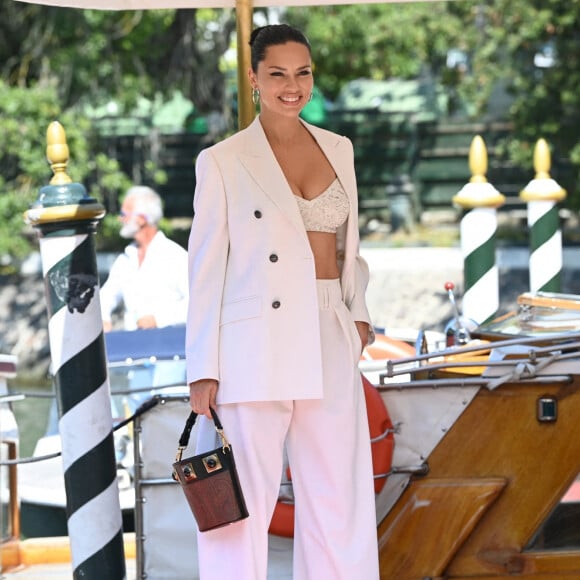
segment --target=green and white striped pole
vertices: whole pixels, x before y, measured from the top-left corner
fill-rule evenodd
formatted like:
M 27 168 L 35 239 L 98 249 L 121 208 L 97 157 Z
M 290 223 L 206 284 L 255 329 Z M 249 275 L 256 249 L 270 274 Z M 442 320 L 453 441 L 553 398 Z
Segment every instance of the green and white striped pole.
M 551 157 L 547 142 L 543 139 L 539 139 L 534 150 L 534 168 L 536 172 L 535 178 L 520 192 L 520 198 L 528 203 L 527 217 L 529 232 L 530 253 L 529 266 L 530 292 L 561 292 L 562 253 L 562 239 L 557 202 L 562 201 L 566 196 L 566 191 L 554 180 L 550 177 Z
M 497 226 L 497 208 L 504 203 L 505 197 L 488 182 L 485 176 L 488 164 L 486 147 L 483 138 L 478 135 L 472 141 L 469 154 L 469 164 L 472 175 L 470 180 L 453 199 L 453 203 L 468 211 L 461 220 L 460 229 L 460 239 L 462 254 L 464 261 L 464 293 L 462 303 L 463 318 L 474 320 L 476 324 L 481 324 L 493 317 L 499 308 L 499 284 L 495 253 L 495 245 Z
M 104 207 L 88 196 L 82 184 L 72 182 L 66 171 L 69 155 L 64 129 L 55 121 L 47 129 L 47 156 L 54 174 L 50 184 L 40 189 L 38 199 L 25 214 L 25 219 L 37 229 L 38 233 L 47 301 L 49 340 L 58 407 L 67 507 L 67 522 L 70 541 L 74 578 L 80 580 L 123 580 L 126 576 L 122 528 L 112 425 L 112 415 L 99 296 L 99 284 L 94 239 L 95 227 L 105 214 Z

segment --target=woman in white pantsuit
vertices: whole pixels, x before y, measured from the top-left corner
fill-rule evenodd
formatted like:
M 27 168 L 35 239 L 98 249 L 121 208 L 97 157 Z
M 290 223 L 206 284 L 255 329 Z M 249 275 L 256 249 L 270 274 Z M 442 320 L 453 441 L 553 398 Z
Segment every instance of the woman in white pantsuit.
M 265 580 L 267 572 L 267 532 L 278 495 L 285 447 L 290 465 L 296 503 L 293 575 L 296 580 L 375 580 L 379 577 L 374 495 L 369 432 L 358 362 L 362 349 L 373 335 L 364 297 L 369 270 L 359 254 L 357 196 L 352 145 L 348 139 L 302 122 L 298 115 L 311 96 L 313 88 L 310 47 L 302 32 L 286 25 L 271 25 L 254 30 L 251 37 L 252 63 L 249 75 L 255 101 L 260 103 L 260 116 L 246 129 L 202 152 L 197 160 L 194 217 L 189 241 L 190 291 L 186 347 L 191 409 L 204 416 L 200 429 L 211 427 L 209 407 L 216 407 L 233 448 L 250 517 L 224 528 L 198 534 L 199 562 L 202 579 Z

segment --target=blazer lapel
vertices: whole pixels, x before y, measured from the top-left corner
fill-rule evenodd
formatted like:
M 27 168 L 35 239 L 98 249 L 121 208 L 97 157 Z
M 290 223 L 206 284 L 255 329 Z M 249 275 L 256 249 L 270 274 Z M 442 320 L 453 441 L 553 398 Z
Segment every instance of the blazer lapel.
M 337 246 L 340 255 L 345 250 L 353 250 L 352 244 L 346 249 L 346 244 L 357 237 L 358 229 L 358 220 L 353 218 L 358 215 L 358 198 L 355 173 L 351 153 L 343 139 L 338 135 L 304 123 L 307 128 L 316 140 L 328 159 L 347 194 L 351 207 L 347 223 L 337 231 Z M 353 252 L 347 251 L 346 259 Z
M 306 127 L 317 142 L 332 166 L 337 176 L 347 193 L 351 206 L 357 207 L 358 201 L 353 169 L 349 162 L 341 145 L 341 139 L 339 135 L 320 129 L 303 121 L 304 126 Z
M 293 193 L 286 179 L 268 142 L 258 117 L 245 130 L 244 150 L 240 154 L 241 161 L 257 184 L 279 208 L 282 212 L 292 223 L 305 239 L 307 238 L 301 215 Z M 358 201 L 354 173 L 349 161 L 350 157 L 345 154 L 340 136 L 304 122 L 305 127 L 317 142 L 331 165 L 346 191 L 351 205 L 351 215 L 356 215 Z
M 351 208 L 347 222 L 337 230 L 337 258 L 341 267 L 341 284 L 345 303 L 350 304 L 350 298 L 354 291 L 352 285 L 354 281 L 351 271 L 358 248 L 354 241 L 358 239 L 358 219 L 354 218 L 358 215 L 358 198 L 355 173 L 350 150 L 345 150 L 346 145 L 339 135 L 305 124 L 307 128 L 316 140 L 334 169 L 336 174 L 347 193 Z
M 303 237 L 307 240 L 306 234 L 301 215 L 292 191 L 270 146 L 258 118 L 256 118 L 245 131 L 245 150 L 240 153 L 240 159 L 256 183 L 263 191 L 279 208 L 286 218 L 290 220 Z

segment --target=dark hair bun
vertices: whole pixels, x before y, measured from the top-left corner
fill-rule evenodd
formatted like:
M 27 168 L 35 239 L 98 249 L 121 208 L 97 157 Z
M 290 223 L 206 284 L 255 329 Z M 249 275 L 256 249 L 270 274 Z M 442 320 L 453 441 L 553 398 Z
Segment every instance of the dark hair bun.
M 259 33 L 267 27 L 263 26 L 261 27 L 255 28 L 251 33 L 249 43 L 250 46 L 252 46 Z
M 264 60 L 268 47 L 276 45 L 282 45 L 291 42 L 296 42 L 302 44 L 307 47 L 310 53 L 310 46 L 308 41 L 304 34 L 297 29 L 286 24 L 271 24 L 254 29 L 250 36 L 249 44 L 251 48 L 251 61 L 252 69 L 256 72 L 259 62 Z

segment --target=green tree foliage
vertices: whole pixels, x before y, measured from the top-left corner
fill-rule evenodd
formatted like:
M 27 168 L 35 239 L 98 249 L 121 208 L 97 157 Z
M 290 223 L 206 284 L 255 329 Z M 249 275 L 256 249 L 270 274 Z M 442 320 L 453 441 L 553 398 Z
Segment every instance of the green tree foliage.
M 104 11 L 57 8 L 10 1 L 3 3 L 0 24 L 0 76 L 8 85 L 24 87 L 57 81 L 57 89 L 60 102 L 64 109 L 80 103 L 101 104 L 112 98 L 129 105 L 134 104 L 139 96 L 153 97 L 159 92 L 169 95 L 176 88 L 193 101 L 200 112 L 222 111 L 225 103 L 225 81 L 219 66 L 220 59 L 230 45 L 231 36 L 235 28 L 234 10 L 192 10 Z
M 317 84 L 330 99 L 335 98 L 344 83 L 359 78 L 369 78 L 383 80 L 395 77 L 408 79 L 418 77 L 427 68 L 436 73 L 441 71 L 450 47 L 462 48 L 462 20 L 457 17 L 450 17 L 445 1 L 433 3 L 399 4 L 367 4 L 290 8 L 286 12 L 286 20 L 305 31 L 312 45 Z
M 569 191 L 568 205 L 579 208 L 578 189 L 580 150 L 576 131 L 579 125 L 580 39 L 580 0 L 456 0 L 448 2 L 429 2 L 289 8 L 282 19 L 303 28 L 312 42 L 317 85 L 329 99 L 335 97 L 343 84 L 355 78 L 389 79 L 393 77 L 410 78 L 430 74 L 473 105 L 474 119 L 481 120 L 489 111 L 490 98 L 499 87 L 509 95 L 508 119 L 514 122 L 513 138 L 503 144 L 506 154 L 531 170 L 534 143 L 542 136 L 551 144 L 555 159 L 567 161 L 553 168 L 553 174 Z M 236 25 L 233 10 L 172 10 L 108 12 L 55 8 L 17 2 L 3 2 L 0 24 L 0 76 L 8 86 L 41 90 L 51 86 L 63 110 L 87 101 L 96 106 L 114 97 L 130 104 L 140 96 L 151 96 L 178 88 L 193 101 L 200 112 L 223 111 L 226 81 L 219 65 Z M 449 49 L 461 50 L 468 58 L 467 69 L 446 67 Z M 551 49 L 554 59 L 549 66 L 537 67 L 537 55 Z M 97 159 L 96 152 L 86 157 Z
M 46 158 L 46 130 L 51 122 L 58 119 L 65 129 L 71 157 L 67 170 L 73 180 L 84 184 L 93 198 L 105 203 L 109 196 L 124 191 L 130 184 L 129 180 L 119 169 L 117 161 L 109 159 L 101 153 L 93 155 L 94 147 L 91 138 L 92 132 L 89 120 L 70 111 L 66 112 L 61 109 L 56 91 L 53 87 L 37 88 L 13 88 L 0 81 L 0 189 L 0 269 L 10 270 L 36 246 L 36 234 L 24 224 L 23 214 L 36 199 L 39 189 L 50 181 L 52 173 Z
M 504 83 L 513 100 L 508 117 L 515 123 L 513 137 L 504 144 L 511 157 L 523 165 L 531 168 L 535 143 L 541 136 L 550 143 L 554 158 L 560 161 L 553 166 L 552 175 L 570 192 L 566 204 L 573 208 L 580 209 L 580 192 L 577 185 L 580 178 L 580 141 L 578 137 L 580 120 L 580 0 L 495 0 L 481 5 L 475 15 L 480 33 L 478 41 L 471 45 L 474 75 L 471 80 L 474 93 L 485 95 L 488 88 L 499 81 Z M 450 2 L 450 9 L 457 10 L 456 3 Z
M 0 147 L 0 258 L 9 267 L 28 253 L 35 243 L 34 233 L 27 229 L 24 236 L 13 235 L 23 230 L 22 214 L 35 198 L 38 188 L 47 183 L 51 175 L 45 159 L 45 132 L 50 122 L 57 119 L 65 126 L 72 158 L 68 168 L 71 177 L 88 187 L 91 195 L 115 212 L 119 195 L 130 185 L 129 179 L 120 171 L 118 162 L 103 153 L 89 121 L 82 113 L 85 105 L 98 106 L 114 99 L 129 112 L 140 97 L 153 97 L 179 89 L 193 101 L 200 112 L 223 111 L 225 107 L 225 80 L 218 64 L 222 55 L 229 48 L 231 35 L 235 28 L 235 17 L 232 10 L 168 10 L 112 12 L 58 8 L 10 1 L 3 3 L 0 24 L 0 127 L 3 137 Z M 118 245 L 118 225 L 111 214 L 103 222 L 98 242 L 104 248 L 113 249 Z M 148 166 L 148 182 L 158 183 L 164 179 L 150 162 Z
M 429 72 L 447 87 L 450 95 L 457 95 L 462 102 L 468 102 L 475 121 L 497 115 L 498 95 L 503 94 L 503 117 L 513 123 L 513 135 L 502 144 L 505 154 L 522 167 L 529 167 L 533 177 L 532 161 L 534 145 L 541 136 L 550 143 L 555 161 L 552 174 L 570 193 L 566 203 L 569 207 L 580 208 L 580 195 L 577 184 L 580 179 L 580 142 L 577 135 L 580 122 L 580 0 L 500 0 L 456 1 L 431 3 L 354 5 L 287 9 L 286 20 L 304 29 L 312 43 L 317 84 L 329 98 L 335 97 L 343 84 L 357 78 L 387 79 L 392 77 L 413 78 Z M 447 68 L 446 61 L 450 49 L 462 51 L 467 57 L 466 68 Z

